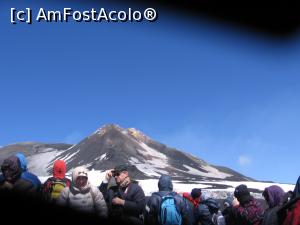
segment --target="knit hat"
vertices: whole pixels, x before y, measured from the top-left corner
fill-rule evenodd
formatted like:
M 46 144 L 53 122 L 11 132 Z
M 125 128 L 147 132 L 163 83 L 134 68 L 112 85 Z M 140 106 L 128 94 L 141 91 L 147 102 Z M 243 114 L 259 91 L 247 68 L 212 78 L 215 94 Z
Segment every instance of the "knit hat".
M 243 204 L 249 202 L 252 198 L 248 189 L 246 185 L 242 184 L 243 185 L 240 185 L 235 188 L 234 195 L 241 204 Z
M 53 177 L 56 178 L 61 179 L 65 178 L 66 169 L 66 165 L 65 161 L 61 160 L 57 160 L 54 162 L 53 171 Z
M 192 188 L 191 195 L 193 199 L 195 199 L 200 197 L 201 195 L 201 189 L 199 188 L 194 188 L 193 190 Z
M 246 195 L 250 195 L 250 193 L 246 185 L 242 184 L 243 185 L 240 185 L 236 187 L 234 192 L 234 196 L 238 199 L 243 196 Z

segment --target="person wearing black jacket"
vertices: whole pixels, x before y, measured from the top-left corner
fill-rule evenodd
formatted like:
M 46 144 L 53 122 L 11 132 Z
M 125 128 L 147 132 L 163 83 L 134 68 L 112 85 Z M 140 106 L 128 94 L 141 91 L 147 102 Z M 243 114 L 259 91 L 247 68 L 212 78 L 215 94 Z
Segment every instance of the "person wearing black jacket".
M 159 191 L 152 194 L 147 203 L 145 207 L 144 214 L 144 221 L 145 225 L 157 225 L 161 223 L 158 220 L 162 199 L 165 196 L 172 195 L 174 198 L 177 211 L 179 212 L 182 218 L 182 225 L 191 225 L 193 222 L 193 215 L 192 210 L 183 198 L 183 197 L 173 192 L 173 186 L 172 181 L 170 176 L 166 175 L 162 175 L 159 180 L 158 185 Z
M 35 196 L 38 192 L 38 188 L 33 185 L 33 183 L 21 177 L 22 173 L 21 163 L 18 157 L 14 156 L 12 156 L 4 160 L 1 166 L 1 170 L 3 175 L 3 179 L 1 179 L 0 184 L 0 190 L 7 190 L 25 193 L 26 194 L 35 194 Z
M 202 195 L 202 198 L 198 207 L 195 212 L 195 220 L 196 224 L 207 225 L 212 225 L 214 224 L 213 219 L 214 214 L 216 214 L 217 216 L 220 207 L 218 202 L 215 199 L 211 198 L 204 198 L 206 197 Z
M 237 207 L 238 203 L 239 204 L 237 200 L 234 196 L 228 196 L 224 201 L 224 208 L 222 212 L 222 214 L 225 220 L 225 224 L 228 225 L 234 225 L 235 223 L 235 213 L 234 215 L 235 210 L 234 207 Z
M 106 171 L 106 176 L 104 181 L 100 185 L 99 189 L 102 193 L 107 203 L 109 212 L 109 219 L 115 224 L 128 224 L 139 225 L 143 224 L 142 218 L 141 216 L 144 208 L 145 202 L 145 196 L 144 192 L 140 186 L 136 182 L 132 181 L 129 175 L 127 165 L 118 165 L 114 169 Z

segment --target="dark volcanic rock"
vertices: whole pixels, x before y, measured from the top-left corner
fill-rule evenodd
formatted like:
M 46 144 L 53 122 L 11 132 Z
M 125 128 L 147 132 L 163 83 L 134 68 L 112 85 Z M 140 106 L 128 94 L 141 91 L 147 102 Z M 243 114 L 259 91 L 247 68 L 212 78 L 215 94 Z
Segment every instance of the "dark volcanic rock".
M 55 150 L 62 151 L 67 149 L 71 147 L 73 145 L 61 143 L 49 144 L 48 144 L 36 142 L 26 142 L 22 143 L 19 143 L 6 146 L 0 148 L 0 164 L 2 164 L 3 160 L 7 158 L 12 155 L 16 154 L 18 152 L 22 152 L 27 157 L 37 154 L 47 151 L 51 151 Z
M 133 128 L 124 129 L 116 125 L 106 125 L 95 132 L 75 145 L 59 144 L 47 144 L 32 142 L 16 144 L 4 147 L 0 149 L 0 161 L 17 152 L 22 152 L 27 156 L 32 168 L 39 175 L 51 174 L 53 162 L 58 159 L 62 159 L 66 161 L 68 170 L 78 166 L 83 165 L 91 169 L 104 171 L 113 168 L 117 165 L 122 164 L 128 164 L 131 176 L 135 179 L 142 179 L 157 178 L 162 174 L 168 174 L 172 176 L 174 180 L 178 180 L 187 183 L 191 183 L 197 181 L 218 181 L 222 180 L 241 181 L 254 180 L 237 172 L 225 167 L 211 165 L 204 161 L 189 154 L 167 146 L 153 140 L 139 131 Z
M 190 182 L 202 180 L 222 180 L 222 179 L 239 181 L 246 180 L 251 180 L 251 178 L 246 177 L 226 167 L 218 167 L 210 165 L 204 161 L 191 155 L 166 146 L 151 139 L 138 130 L 132 128 L 124 129 L 116 125 L 106 125 L 91 135 L 62 153 L 52 160 L 63 159 L 67 160 L 68 168 L 73 168 L 79 165 L 84 165 L 91 169 L 100 170 L 102 171 L 113 168 L 119 164 L 126 164 L 130 165 L 130 174 L 136 179 L 156 178 L 163 174 L 170 174 L 177 180 L 181 180 L 186 182 Z

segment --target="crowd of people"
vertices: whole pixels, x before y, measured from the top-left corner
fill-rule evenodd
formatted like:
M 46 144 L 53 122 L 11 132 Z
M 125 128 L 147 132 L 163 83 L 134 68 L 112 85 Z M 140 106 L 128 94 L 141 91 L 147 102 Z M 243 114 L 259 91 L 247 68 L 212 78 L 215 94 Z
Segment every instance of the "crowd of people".
M 105 179 L 97 187 L 90 184 L 88 176 L 88 169 L 81 166 L 72 170 L 71 180 L 66 177 L 66 163 L 62 160 L 55 161 L 53 167 L 53 175 L 42 184 L 38 177 L 28 171 L 26 157 L 21 152 L 4 160 L 1 166 L 0 191 L 12 191 L 40 198 L 45 202 L 61 207 L 65 206 L 79 212 L 91 213 L 98 216 L 100 225 L 101 218 L 110 221 L 115 224 L 152 225 L 281 225 L 300 225 L 300 176 L 298 179 L 294 190 L 285 193 L 281 187 L 275 185 L 265 188 L 262 194 L 268 207 L 263 207 L 260 202 L 251 195 L 247 186 L 243 184 L 236 187 L 234 193 L 225 199 L 221 200 L 206 197 L 199 188 L 192 189 L 190 193 L 177 193 L 173 191 L 173 185 L 171 175 L 162 175 L 158 180 L 158 191 L 149 196 L 145 196 L 143 189 L 130 175 L 127 165 L 118 165 L 114 168 L 106 171 Z

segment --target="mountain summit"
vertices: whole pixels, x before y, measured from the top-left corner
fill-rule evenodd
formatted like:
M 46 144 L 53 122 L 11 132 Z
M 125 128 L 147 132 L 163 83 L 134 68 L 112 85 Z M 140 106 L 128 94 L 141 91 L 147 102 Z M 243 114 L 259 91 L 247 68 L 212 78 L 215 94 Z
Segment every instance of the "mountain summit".
M 125 129 L 117 125 L 111 124 L 100 128 L 74 146 L 65 145 L 65 149 L 55 149 L 56 144 L 50 147 L 46 145 L 49 148 L 36 152 L 27 150 L 23 152 L 28 156 L 29 166 L 35 173 L 42 175 L 50 174 L 53 162 L 58 159 L 66 160 L 69 170 L 80 165 L 84 165 L 90 169 L 99 170 L 103 171 L 112 168 L 116 165 L 121 164 L 128 164 L 130 172 L 135 179 L 143 179 L 156 178 L 163 174 L 169 174 L 176 180 L 186 181 L 184 182 L 223 180 L 240 181 L 253 180 L 228 168 L 210 165 L 206 162 L 191 155 L 180 151 L 155 141 L 135 128 L 131 128 Z M 0 150 L 0 159 L 3 159 L 2 150 Z M 20 145 L 18 145 L 18 151 L 20 151 Z M 9 149 L 14 149 L 11 145 Z M 45 164 L 43 168 L 42 162 Z M 28 150 L 28 143 L 26 147 Z

